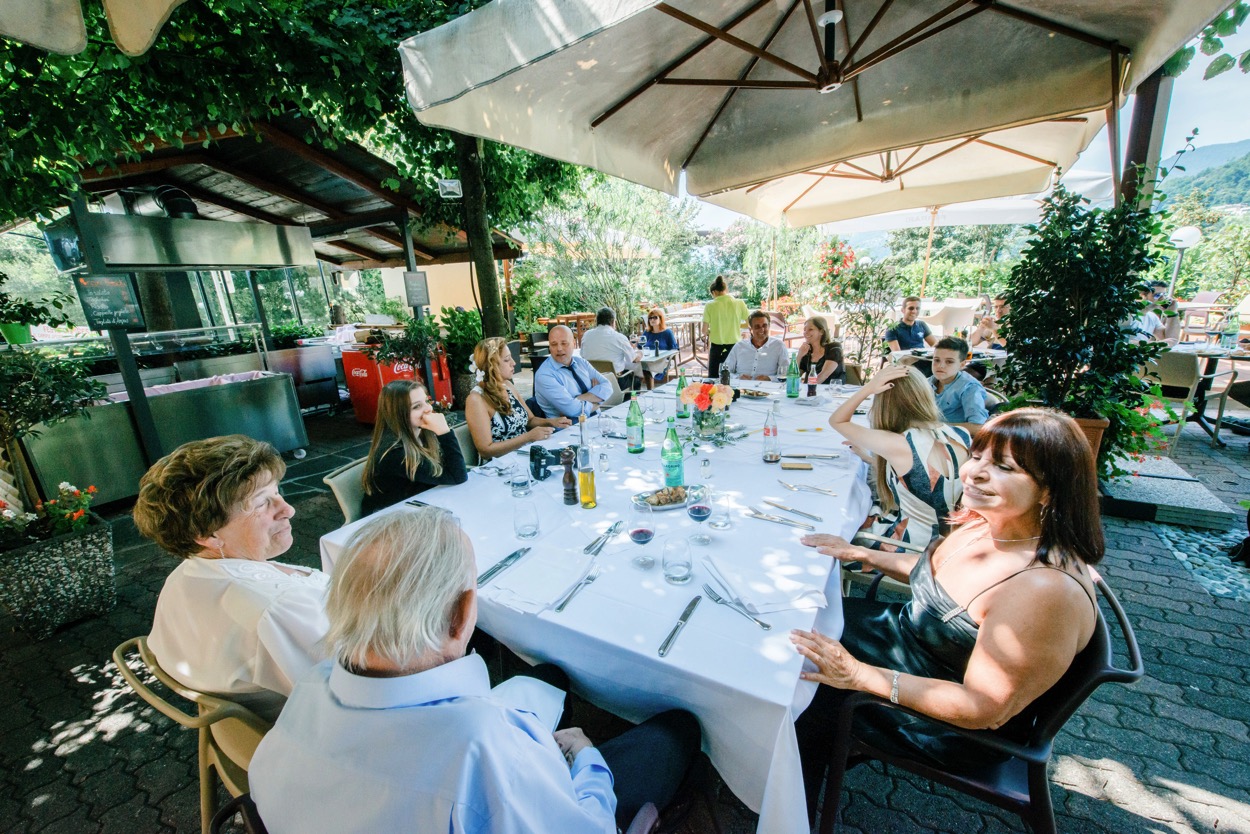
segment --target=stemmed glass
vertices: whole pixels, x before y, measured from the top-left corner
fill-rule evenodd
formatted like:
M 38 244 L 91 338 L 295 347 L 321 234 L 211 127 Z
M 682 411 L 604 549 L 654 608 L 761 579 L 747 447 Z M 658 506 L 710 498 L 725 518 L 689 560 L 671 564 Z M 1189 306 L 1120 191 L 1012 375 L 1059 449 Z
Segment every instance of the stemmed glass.
M 652 508 L 643 500 L 635 500 L 631 510 L 628 529 L 631 540 L 644 548 L 654 539 L 655 531 Z M 634 566 L 642 570 L 648 570 L 655 565 L 655 557 L 645 549 L 631 561 Z
M 597 424 L 599 433 L 599 444 L 600 448 L 607 449 L 615 448 L 615 444 L 608 442 L 608 436 L 612 434 L 619 434 L 619 428 L 615 417 L 607 413 L 607 410 L 601 410 L 598 414 Z
M 711 501 L 711 491 L 706 484 L 687 485 L 687 503 L 686 507 L 688 515 L 692 520 L 698 523 L 705 522 L 710 516 L 712 512 Z M 707 533 L 701 531 L 689 536 L 689 542 L 700 547 L 710 545 L 711 539 Z

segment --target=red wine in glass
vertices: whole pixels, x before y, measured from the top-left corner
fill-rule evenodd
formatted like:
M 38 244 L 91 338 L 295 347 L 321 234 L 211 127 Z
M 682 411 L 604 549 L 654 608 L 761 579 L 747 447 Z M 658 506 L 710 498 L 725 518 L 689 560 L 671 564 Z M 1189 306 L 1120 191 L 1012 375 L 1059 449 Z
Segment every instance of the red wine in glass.
M 692 520 L 698 523 L 705 522 L 710 516 L 712 511 L 711 500 L 711 490 L 705 485 L 691 485 L 687 490 L 687 513 Z M 707 546 L 710 542 L 710 536 L 704 532 L 694 533 L 689 538 L 690 542 L 697 546 Z
M 629 534 L 632 541 L 640 545 L 644 545 L 650 542 L 654 537 L 654 530 L 646 528 L 636 528 L 630 530 Z
M 707 504 L 700 504 L 696 505 L 690 505 L 687 509 L 689 517 L 696 522 L 702 522 L 707 520 L 711 513 L 711 507 Z

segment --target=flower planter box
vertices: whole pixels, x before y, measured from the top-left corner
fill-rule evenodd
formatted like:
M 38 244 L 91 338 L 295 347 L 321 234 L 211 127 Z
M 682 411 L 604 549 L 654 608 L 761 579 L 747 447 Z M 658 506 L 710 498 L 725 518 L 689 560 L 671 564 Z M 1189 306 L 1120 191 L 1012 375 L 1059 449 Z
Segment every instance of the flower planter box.
M 92 513 L 93 523 L 85 529 L 9 550 L 0 551 L 0 602 L 14 617 L 21 628 L 35 640 L 45 639 L 63 625 L 86 617 L 97 616 L 112 609 L 116 601 L 111 525 Z

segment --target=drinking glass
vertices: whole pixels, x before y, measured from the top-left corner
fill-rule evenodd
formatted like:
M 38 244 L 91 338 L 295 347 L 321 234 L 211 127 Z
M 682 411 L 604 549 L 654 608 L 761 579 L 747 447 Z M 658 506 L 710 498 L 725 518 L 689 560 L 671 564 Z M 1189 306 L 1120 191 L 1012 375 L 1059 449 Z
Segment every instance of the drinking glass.
M 538 511 L 537 507 L 532 500 L 519 500 L 514 505 L 513 511 L 514 531 L 517 537 L 521 539 L 531 539 L 537 536 L 540 528 Z
M 512 465 L 506 475 L 510 484 L 511 494 L 514 498 L 522 498 L 531 494 L 531 480 L 528 466 L 524 465 Z
M 684 584 L 690 581 L 692 574 L 692 559 L 689 544 L 683 539 L 679 537 L 670 537 L 664 542 L 662 561 L 664 576 L 666 581 L 672 584 Z
M 608 442 L 609 435 L 619 435 L 620 433 L 617 419 L 604 411 L 600 411 L 598 415 L 598 419 L 597 423 L 600 440 L 599 446 L 606 449 L 615 448 L 615 444 Z
M 644 501 L 635 500 L 631 510 L 628 528 L 630 537 L 633 542 L 645 548 L 654 539 L 655 527 L 651 506 Z M 655 565 L 655 558 L 645 549 L 631 561 L 634 566 L 642 570 L 648 570 Z
M 724 491 L 719 491 L 710 502 L 713 509 L 708 525 L 711 529 L 724 530 L 732 528 L 731 513 L 731 505 L 729 493 Z
M 834 398 L 841 398 L 844 393 L 844 384 L 842 379 L 838 378 L 834 380 L 832 388 L 832 394 Z
M 705 483 L 687 486 L 687 503 L 686 508 L 689 517 L 697 523 L 706 522 L 712 513 L 711 491 Z M 705 532 L 698 532 L 688 537 L 691 543 L 698 546 L 708 546 L 711 541 L 710 536 Z

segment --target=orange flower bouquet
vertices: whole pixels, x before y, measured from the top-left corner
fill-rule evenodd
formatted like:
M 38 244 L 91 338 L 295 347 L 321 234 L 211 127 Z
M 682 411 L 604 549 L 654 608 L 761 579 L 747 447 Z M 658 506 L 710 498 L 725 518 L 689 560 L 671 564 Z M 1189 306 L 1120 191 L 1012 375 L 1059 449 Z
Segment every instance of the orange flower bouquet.
M 710 410 L 720 412 L 724 410 L 733 399 L 733 389 L 725 385 L 709 383 L 700 383 L 687 386 L 682 392 L 681 398 L 683 403 L 695 406 L 697 411 L 702 412 Z

